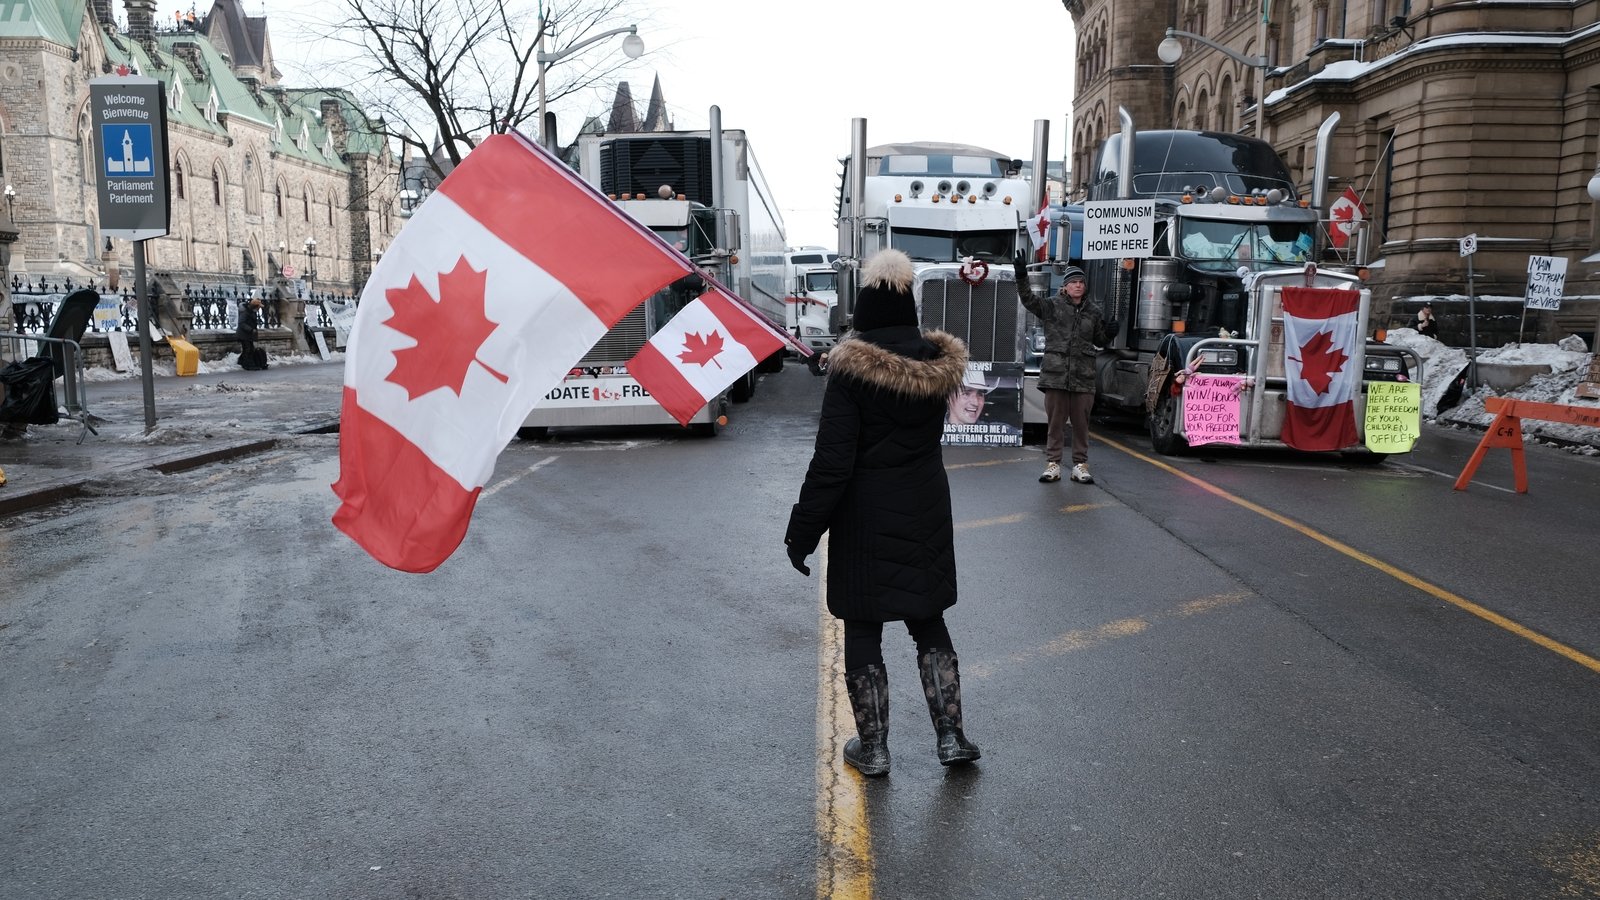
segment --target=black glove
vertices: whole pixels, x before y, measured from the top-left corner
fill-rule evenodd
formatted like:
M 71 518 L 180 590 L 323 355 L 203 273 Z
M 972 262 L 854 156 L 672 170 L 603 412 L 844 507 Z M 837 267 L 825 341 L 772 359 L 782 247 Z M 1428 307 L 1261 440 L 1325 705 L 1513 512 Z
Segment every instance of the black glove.
M 807 565 L 805 565 L 805 560 L 808 554 L 792 544 L 786 547 L 786 550 L 793 567 L 803 575 L 809 577 L 811 571 Z
M 1024 255 L 1019 252 L 1014 259 L 1014 269 L 1017 283 L 1021 286 L 1028 286 L 1028 275 L 1027 264 Z

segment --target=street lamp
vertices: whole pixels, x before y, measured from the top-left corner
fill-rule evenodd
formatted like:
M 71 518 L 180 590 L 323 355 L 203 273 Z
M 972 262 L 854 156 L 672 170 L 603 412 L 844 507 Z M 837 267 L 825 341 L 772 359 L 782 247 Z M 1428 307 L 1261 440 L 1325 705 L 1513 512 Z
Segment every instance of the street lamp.
M 1264 138 L 1264 108 L 1265 74 L 1270 64 L 1267 56 L 1247 56 L 1201 35 L 1168 27 L 1157 49 L 1157 56 L 1164 63 L 1169 65 L 1176 64 L 1183 55 L 1184 49 L 1178 38 L 1190 39 L 1219 52 L 1238 63 L 1256 69 L 1256 136 Z M 1262 16 L 1260 42 L 1265 47 L 1266 18 Z
M 315 280 L 317 276 L 315 267 L 316 249 L 317 243 L 314 237 L 308 237 L 305 242 L 305 246 L 307 257 L 307 269 L 305 276 L 307 280 Z
M 7 209 L 7 216 L 14 221 L 14 209 L 13 209 L 16 192 L 12 185 L 8 183 L 4 187 L 4 197 Z
M 552 53 L 543 52 L 545 23 L 541 20 L 537 45 L 536 60 L 539 65 L 538 122 L 540 144 L 550 151 L 555 151 L 552 130 L 546 127 L 546 109 L 547 103 L 546 82 L 549 65 L 558 61 L 601 40 L 620 34 L 628 34 L 622 45 L 623 52 L 630 59 L 638 59 L 645 51 L 644 43 L 637 33 L 637 25 L 608 30 L 562 50 Z

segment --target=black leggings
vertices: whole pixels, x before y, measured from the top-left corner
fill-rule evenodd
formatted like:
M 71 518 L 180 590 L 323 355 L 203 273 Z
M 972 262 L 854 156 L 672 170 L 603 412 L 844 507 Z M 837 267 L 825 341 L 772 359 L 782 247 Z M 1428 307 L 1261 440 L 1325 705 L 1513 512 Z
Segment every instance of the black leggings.
M 844 666 L 846 672 L 852 672 L 874 664 L 882 666 L 884 662 L 881 645 L 883 622 L 846 619 L 844 623 Z M 953 650 L 953 644 L 941 614 L 927 619 L 904 621 L 907 629 L 914 641 L 919 655 L 930 649 Z

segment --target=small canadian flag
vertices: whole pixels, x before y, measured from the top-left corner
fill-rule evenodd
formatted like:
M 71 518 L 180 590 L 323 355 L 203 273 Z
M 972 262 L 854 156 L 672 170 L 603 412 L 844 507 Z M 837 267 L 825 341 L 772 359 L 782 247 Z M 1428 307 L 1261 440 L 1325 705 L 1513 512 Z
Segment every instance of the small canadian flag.
M 1367 209 L 1352 187 L 1347 187 L 1342 195 L 1331 205 L 1329 213 L 1330 217 L 1329 237 L 1331 246 L 1336 249 L 1345 249 L 1358 230 L 1362 221 L 1366 218 Z
M 785 345 L 785 337 L 761 317 L 715 287 L 686 306 L 655 334 L 627 365 L 628 372 L 681 424 L 687 425 L 695 414 L 741 376 Z

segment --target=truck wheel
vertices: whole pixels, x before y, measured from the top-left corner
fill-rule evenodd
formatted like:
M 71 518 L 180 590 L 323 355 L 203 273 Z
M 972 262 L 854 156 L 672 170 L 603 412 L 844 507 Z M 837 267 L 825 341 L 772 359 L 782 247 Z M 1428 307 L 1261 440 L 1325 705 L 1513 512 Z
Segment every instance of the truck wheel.
M 730 399 L 736 403 L 748 402 L 753 396 L 755 388 L 756 378 L 755 372 L 751 371 L 742 376 L 732 387 L 730 391 Z
M 1158 400 L 1154 411 L 1149 418 L 1149 431 L 1153 449 L 1163 455 L 1175 456 L 1183 454 L 1188 448 L 1188 442 L 1177 434 L 1177 418 L 1180 406 L 1179 398 L 1172 396 L 1169 390 L 1163 389 Z
M 543 441 L 548 440 L 549 435 L 549 431 L 548 427 L 540 426 L 523 426 L 518 429 L 517 433 L 517 437 L 522 440 L 535 441 Z
M 1362 449 L 1364 450 L 1348 450 L 1340 451 L 1342 457 L 1345 461 L 1356 465 L 1367 466 L 1375 466 L 1381 464 L 1389 455 L 1385 453 L 1377 453 Z
M 775 352 L 767 358 L 757 365 L 756 371 L 769 374 L 781 372 L 783 368 L 783 364 L 784 354 L 783 349 Z

